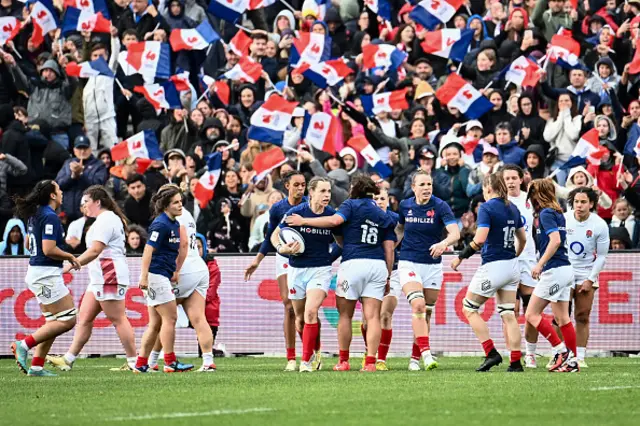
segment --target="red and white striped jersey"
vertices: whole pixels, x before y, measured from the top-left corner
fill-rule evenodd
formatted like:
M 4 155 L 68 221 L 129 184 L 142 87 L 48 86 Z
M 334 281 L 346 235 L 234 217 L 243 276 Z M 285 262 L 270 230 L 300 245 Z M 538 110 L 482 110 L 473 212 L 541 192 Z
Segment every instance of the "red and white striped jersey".
M 106 246 L 98 258 L 88 264 L 90 280 L 90 284 L 119 285 L 129 285 L 129 269 L 126 261 L 125 240 L 125 233 L 124 226 L 120 218 L 113 211 L 105 211 L 97 216 L 96 220 L 87 233 L 86 238 L 86 245 L 88 249 L 94 241 L 100 241 Z

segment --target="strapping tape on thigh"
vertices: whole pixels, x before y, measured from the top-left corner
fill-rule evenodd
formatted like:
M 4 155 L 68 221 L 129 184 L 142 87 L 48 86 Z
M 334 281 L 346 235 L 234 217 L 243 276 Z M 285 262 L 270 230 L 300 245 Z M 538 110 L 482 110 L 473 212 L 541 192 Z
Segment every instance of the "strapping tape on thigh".
M 515 303 L 506 303 L 502 304 L 498 304 L 497 307 L 498 312 L 501 316 L 511 314 L 515 315 Z
M 478 311 L 482 305 L 470 300 L 465 297 L 463 300 L 463 309 L 464 309 L 470 312 L 478 312 Z
M 421 289 L 417 291 L 412 291 L 407 294 L 407 300 L 411 303 L 413 300 L 421 298 L 424 299 L 424 295 Z
M 77 310 L 75 307 L 70 309 L 62 311 L 54 315 L 56 320 L 61 321 L 68 321 L 74 319 L 77 314 Z

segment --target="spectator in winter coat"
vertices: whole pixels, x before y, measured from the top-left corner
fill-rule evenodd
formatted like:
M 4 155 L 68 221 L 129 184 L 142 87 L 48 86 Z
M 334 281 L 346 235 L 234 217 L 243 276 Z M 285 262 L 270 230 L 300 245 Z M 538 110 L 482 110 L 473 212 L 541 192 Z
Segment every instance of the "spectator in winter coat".
M 136 107 L 142 119 L 136 129 L 136 133 L 146 130 L 150 130 L 154 131 L 157 139 L 159 142 L 161 139 L 161 132 L 165 125 L 164 116 L 158 116 L 152 104 L 148 102 L 145 98 L 141 98 L 136 102 Z
M 626 228 L 631 238 L 634 247 L 637 247 L 640 239 L 640 226 L 633 214 L 630 203 L 625 198 L 619 198 L 614 204 L 612 209 L 613 213 L 612 219 L 610 225 L 611 228 L 618 227 Z
M 26 248 L 26 233 L 24 224 L 21 219 L 11 218 L 7 223 L 4 229 L 3 240 L 0 244 L 0 256 L 7 256 L 28 255 L 28 252 Z
M 11 211 L 11 204 L 7 191 L 7 184 L 9 176 L 17 178 L 26 174 L 27 172 L 27 166 L 19 160 L 11 155 L 0 153 L 0 208 L 2 211 L 2 217 L 8 214 L 8 218 L 12 216 Z M 5 222 L 4 220 L 0 220 L 0 224 Z
M 608 143 L 605 146 L 609 147 L 609 152 L 602 157 L 599 165 L 595 165 L 591 164 L 587 169 L 597 183 L 598 188 L 604 193 L 608 195 L 612 202 L 615 202 L 620 196 L 622 189 L 619 185 L 617 176 L 622 166 L 615 156 L 616 151 L 612 144 Z M 597 211 L 598 215 L 603 219 L 609 223 L 612 217 L 612 211 L 611 207 L 605 208 L 599 205 Z
M 505 164 L 514 164 L 524 168 L 524 162 L 525 150 L 519 146 L 514 137 L 511 126 L 507 121 L 496 125 L 496 136 L 497 148 L 500 157 L 500 161 Z
M 523 93 L 518 100 L 518 114 L 511 121 L 514 134 L 518 135 L 518 139 L 521 146 L 525 149 L 534 144 L 543 144 L 544 140 L 543 133 L 546 123 L 539 115 L 536 102 L 531 94 Z
M 198 135 L 198 130 L 194 123 L 189 119 L 187 110 L 181 109 L 175 109 L 170 111 L 169 116 L 169 124 L 161 131 L 160 148 L 162 152 L 177 148 L 185 152 L 191 152 Z
M 217 253 L 236 253 L 241 252 L 242 246 L 242 242 L 246 240 L 246 233 L 241 224 L 234 219 L 231 214 L 231 202 L 227 199 L 221 199 L 216 205 L 214 212 L 214 219 L 210 226 L 209 235 L 212 250 Z M 257 211 L 257 204 L 254 209 Z
M 258 206 L 262 204 L 266 204 L 270 195 L 274 191 L 272 184 L 272 178 L 268 175 L 263 179 L 255 184 L 252 180 L 245 192 L 244 201 L 241 201 L 240 206 L 241 215 L 251 219 L 250 228 L 251 229 L 255 220 L 258 215 Z M 229 207 L 232 208 L 231 202 L 229 200 Z
M 610 209 L 612 205 L 612 200 L 608 194 L 602 191 L 597 186 L 596 188 L 593 175 L 583 166 L 573 167 L 569 172 L 565 187 L 555 183 L 556 195 L 559 200 L 566 200 L 570 192 L 577 187 L 590 187 L 597 191 L 599 195 L 598 204 L 598 208 L 606 209 Z
M 137 224 L 141 226 L 145 229 L 150 225 L 152 216 L 151 203 L 152 194 L 147 189 L 145 181 L 143 176 L 139 174 L 134 174 L 126 180 L 127 191 L 129 195 L 124 202 L 124 212 L 126 216 L 132 224 Z
M 135 29 L 139 40 L 144 40 L 149 38 L 148 34 L 151 33 L 158 27 L 165 30 L 168 35 L 171 30 L 162 16 L 158 12 L 154 4 L 145 0 L 132 0 L 130 6 L 122 15 L 116 25 L 119 33 L 121 34 L 128 29 Z
M 551 167 L 552 171 L 561 167 L 569 159 L 578 140 L 582 126 L 582 117 L 577 111 L 576 97 L 573 94 L 565 93 L 558 96 L 558 112 L 555 119 L 550 119 L 546 125 L 543 134 L 545 140 L 550 146 L 550 150 L 555 159 Z M 567 170 L 560 170 L 556 175 L 557 182 L 562 185 L 566 182 L 567 176 Z
M 476 165 L 476 167 L 471 171 L 466 189 L 467 196 L 470 198 L 482 193 L 482 188 L 484 177 L 490 174 L 496 173 L 502 164 L 499 160 L 499 154 L 496 148 L 484 142 L 483 149 L 482 161 Z
M 610 250 L 627 250 L 632 249 L 633 245 L 627 229 L 622 227 L 613 227 L 609 229 L 610 245 Z
M 29 144 L 25 142 L 25 137 L 27 130 L 22 122 L 15 119 L 13 108 L 9 105 L 0 105 L 0 129 L 2 129 L 2 135 L 0 145 L 0 152 L 10 155 L 18 160 L 23 164 L 27 166 L 31 166 L 31 152 Z M 15 176 L 10 173 L 5 178 L 5 195 L 8 188 L 9 196 L 28 192 L 35 182 L 35 173 L 31 170 L 27 170 L 19 176 Z
M 537 144 L 533 144 L 528 147 L 525 156 L 525 165 L 524 170 L 528 172 L 531 176 L 531 179 L 538 179 L 542 178 L 546 176 L 546 171 L 544 149 L 543 145 Z
M 66 161 L 57 175 L 56 180 L 64 194 L 62 208 L 70 221 L 74 220 L 81 217 L 80 206 L 80 202 L 84 191 L 91 185 L 104 185 L 107 180 L 108 173 L 103 163 L 93 155 L 89 139 L 85 136 L 78 136 L 74 142 L 74 157 Z
M 433 192 L 436 196 L 449 204 L 456 218 L 460 218 L 468 209 L 470 200 L 466 193 L 467 186 L 471 169 L 463 162 L 462 157 L 463 147 L 457 142 L 452 141 L 441 147 L 441 154 L 443 162 L 443 166 L 437 169 L 433 175 Z

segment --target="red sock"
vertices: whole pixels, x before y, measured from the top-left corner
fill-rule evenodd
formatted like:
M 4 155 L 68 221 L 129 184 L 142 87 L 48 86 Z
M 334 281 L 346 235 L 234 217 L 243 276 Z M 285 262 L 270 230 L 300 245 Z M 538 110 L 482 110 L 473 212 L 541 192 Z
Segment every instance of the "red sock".
M 321 323 L 319 322 L 317 323 L 318 327 L 318 330 L 314 349 L 315 351 L 319 351 L 321 348 L 321 332 L 320 334 L 321 328 Z
M 537 328 L 537 329 L 550 343 L 554 347 L 560 344 L 561 341 L 554 329 L 550 321 L 543 317 L 542 318 Z
M 165 353 L 164 355 L 164 359 L 165 365 L 169 365 L 176 361 L 177 360 L 176 356 L 174 352 L 170 353 Z
M 304 329 L 302 335 L 303 344 L 303 348 L 302 361 L 309 362 L 313 353 L 313 352 L 318 334 L 318 323 L 313 324 L 305 324 Z
M 392 337 L 392 329 L 382 329 L 381 336 L 380 344 L 378 350 L 378 359 L 385 361 L 389 350 Z
M 350 357 L 349 350 L 339 350 L 339 362 L 348 362 Z
M 365 365 L 375 364 L 376 362 L 376 357 L 374 356 L 366 356 L 365 361 Z
M 31 367 L 44 367 L 44 365 L 45 359 L 40 357 L 35 357 L 35 355 L 32 359 Z
M 411 358 L 417 360 L 419 360 L 421 354 L 420 349 L 416 343 L 414 341 L 412 348 L 412 353 Z
M 362 325 L 361 323 L 360 330 L 361 328 L 361 333 L 364 341 L 365 347 L 366 349 L 367 345 L 367 330 L 363 323 Z
M 29 349 L 30 349 L 36 346 L 37 344 L 36 340 L 34 339 L 32 335 L 28 335 L 24 340 Z
M 148 365 L 148 358 L 138 356 L 136 363 L 136 367 L 143 367 L 147 365 Z
M 295 347 L 293 348 L 286 348 L 287 354 L 287 359 L 288 361 L 297 359 L 296 358 Z
M 560 328 L 567 348 L 572 351 L 574 356 L 578 355 L 577 354 L 577 339 L 575 329 L 572 323 L 570 322 Z
M 429 337 L 430 336 L 422 336 L 416 338 L 416 343 L 419 349 L 420 354 L 421 354 L 425 351 L 430 350 Z
M 493 341 L 491 339 L 485 340 L 487 341 L 482 342 L 482 345 L 486 355 L 488 356 L 491 351 L 495 349 Z
M 511 363 L 518 362 L 520 361 L 522 356 L 522 352 L 520 351 L 511 351 L 510 354 L 510 361 Z

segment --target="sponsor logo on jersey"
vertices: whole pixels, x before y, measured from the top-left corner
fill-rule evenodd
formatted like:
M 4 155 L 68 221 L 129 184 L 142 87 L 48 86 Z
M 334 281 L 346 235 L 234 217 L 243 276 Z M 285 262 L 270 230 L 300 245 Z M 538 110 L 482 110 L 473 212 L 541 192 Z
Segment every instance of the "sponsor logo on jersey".
M 51 289 L 45 286 L 42 287 L 41 295 L 42 297 L 47 298 L 51 298 Z
M 51 224 L 46 224 L 45 227 L 45 234 L 48 235 L 53 235 L 53 225 Z
M 173 288 L 172 291 L 175 296 L 178 296 L 179 294 L 179 289 L 177 288 Z
M 407 216 L 413 216 L 413 213 L 411 209 L 409 209 L 407 213 Z
M 118 291 L 118 292 L 120 296 L 124 295 L 126 290 L 124 289 L 126 288 L 121 287 Z
M 153 231 L 149 239 L 150 239 L 150 241 L 156 242 L 159 236 L 159 233 L 157 231 Z
M 156 292 L 152 288 L 148 288 L 148 295 L 150 299 L 155 300 L 156 296 Z
M 342 291 L 346 293 L 348 291 L 349 287 L 348 281 L 345 278 L 340 284 L 340 288 L 341 286 Z
M 482 283 L 481 286 L 482 291 L 486 291 L 490 289 L 491 287 L 491 282 L 487 280 Z
M 330 235 L 332 230 L 328 229 L 322 229 L 306 227 L 302 227 L 301 226 L 300 231 L 308 234 L 317 235 Z
M 423 218 L 415 217 L 408 217 L 404 220 L 408 223 L 430 224 L 434 224 L 434 217 L 427 217 Z
M 551 296 L 556 294 L 560 289 L 560 288 L 559 284 L 554 284 L 550 287 L 549 291 L 549 295 Z

